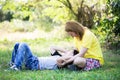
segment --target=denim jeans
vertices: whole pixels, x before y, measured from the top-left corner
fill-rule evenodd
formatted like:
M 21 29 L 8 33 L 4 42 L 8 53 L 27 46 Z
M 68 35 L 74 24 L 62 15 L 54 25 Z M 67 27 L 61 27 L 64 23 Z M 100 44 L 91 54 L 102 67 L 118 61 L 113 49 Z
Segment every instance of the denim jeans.
M 16 43 L 14 46 L 14 48 L 12 54 L 11 62 L 13 62 L 15 64 L 17 68 L 21 68 L 23 63 L 24 63 L 26 68 L 32 70 L 38 70 L 39 62 L 37 57 L 33 55 L 29 47 L 26 43 Z

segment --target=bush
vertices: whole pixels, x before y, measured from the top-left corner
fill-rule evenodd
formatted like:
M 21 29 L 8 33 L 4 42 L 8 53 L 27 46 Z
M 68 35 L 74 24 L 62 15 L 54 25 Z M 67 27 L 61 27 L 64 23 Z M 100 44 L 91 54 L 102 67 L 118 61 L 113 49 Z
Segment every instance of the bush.
M 98 31 L 95 31 L 95 33 L 99 36 L 100 36 L 101 43 L 102 43 L 106 46 L 103 46 L 109 49 L 115 49 L 116 52 L 114 52 L 118 54 L 119 50 L 118 50 L 120 47 L 120 21 L 119 23 L 120 19 L 120 13 L 119 15 L 120 11 L 120 0 L 108 0 L 107 3 L 107 8 L 105 12 L 106 12 L 105 14 L 100 21 L 100 24 L 94 29 Z

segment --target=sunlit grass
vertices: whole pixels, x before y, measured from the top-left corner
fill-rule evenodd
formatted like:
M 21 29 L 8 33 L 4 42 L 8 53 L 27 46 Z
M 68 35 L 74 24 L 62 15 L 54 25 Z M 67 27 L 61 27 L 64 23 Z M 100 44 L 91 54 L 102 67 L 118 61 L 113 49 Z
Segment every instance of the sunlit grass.
M 0 80 L 119 80 L 120 78 L 120 60 L 120 55 L 117 55 L 110 52 L 112 51 L 106 50 L 104 51 L 105 65 L 101 68 L 97 70 L 87 71 L 71 71 L 66 69 L 60 70 L 47 70 L 39 71 L 41 70 L 36 71 L 24 70 L 24 69 L 21 71 L 8 71 L 5 69 L 9 68 L 8 65 L 8 63 L 10 59 L 12 50 L 15 43 L 14 41 L 10 41 L 4 40 L 6 41 L 0 41 Z M 38 39 L 34 40 L 24 40 L 20 42 L 24 42 L 29 43 L 27 44 L 31 46 L 30 47 L 33 53 L 38 56 L 50 56 L 50 54 L 49 49 L 50 45 L 54 45 L 65 46 L 66 44 L 70 44 L 67 42 L 71 41 L 68 39 L 67 41 L 67 39 L 63 41 L 59 39 L 53 39 L 49 40 L 45 39 Z

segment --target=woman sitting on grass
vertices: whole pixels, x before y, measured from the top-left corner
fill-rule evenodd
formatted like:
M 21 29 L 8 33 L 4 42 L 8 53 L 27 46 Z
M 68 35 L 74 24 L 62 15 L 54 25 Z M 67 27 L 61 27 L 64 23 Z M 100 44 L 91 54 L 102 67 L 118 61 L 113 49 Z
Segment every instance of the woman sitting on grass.
M 78 54 L 72 57 L 69 57 L 67 58 L 67 56 L 65 57 L 66 59 L 62 58 L 64 57 L 59 58 L 58 61 L 58 66 L 61 67 L 67 64 L 72 63 L 73 63 L 73 66 L 77 68 L 79 71 L 82 67 L 82 69 L 87 71 L 90 70 L 97 68 L 98 68 L 103 65 L 104 61 L 103 56 L 99 42 L 96 36 L 86 27 L 85 27 L 77 22 L 73 21 L 68 21 L 65 26 L 65 30 L 68 34 L 74 38 L 74 42 L 77 50 L 78 52 Z

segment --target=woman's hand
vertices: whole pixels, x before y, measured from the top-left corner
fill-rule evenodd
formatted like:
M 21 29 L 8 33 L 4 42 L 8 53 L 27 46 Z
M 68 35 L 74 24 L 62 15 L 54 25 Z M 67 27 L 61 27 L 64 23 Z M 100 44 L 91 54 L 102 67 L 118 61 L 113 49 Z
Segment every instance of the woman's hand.
M 75 56 L 71 57 L 70 59 L 66 60 L 64 64 L 66 63 L 67 64 L 73 62 L 75 58 L 73 57 Z
M 73 56 L 64 56 L 57 59 L 57 65 L 60 67 L 62 67 L 66 65 L 67 64 L 67 60 L 68 60 Z
M 65 65 L 65 61 L 63 57 L 62 57 L 58 59 L 57 60 L 57 64 L 59 67 L 63 67 Z

